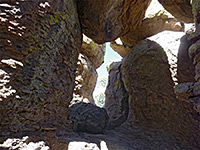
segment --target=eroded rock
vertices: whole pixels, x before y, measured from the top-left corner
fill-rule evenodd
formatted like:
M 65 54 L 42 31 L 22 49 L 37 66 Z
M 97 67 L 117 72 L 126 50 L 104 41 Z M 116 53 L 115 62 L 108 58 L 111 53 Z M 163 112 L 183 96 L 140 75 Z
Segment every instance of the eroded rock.
M 117 43 L 115 42 L 117 41 L 113 41 L 109 43 L 111 44 L 110 45 L 113 50 L 117 52 L 120 56 L 124 58 L 128 53 L 130 51 L 131 47 L 127 46 L 123 44 L 124 45 L 121 45 Z
M 104 130 L 108 122 L 109 117 L 108 116 L 106 110 L 103 108 L 98 107 L 90 103 L 85 103 L 81 102 L 73 105 L 69 108 L 69 112 L 73 122 L 73 127 L 74 131 L 79 132 L 97 133 L 102 133 Z
M 98 0 L 94 1 L 90 0 L 79 0 L 77 1 L 78 7 L 78 11 L 80 19 L 82 25 L 82 29 L 84 34 L 89 37 L 97 43 L 103 43 L 109 41 L 111 41 L 131 30 L 135 29 L 141 22 L 144 17 L 145 13 L 145 12 L 151 1 L 152 0 L 141 0 L 137 1 L 127 0 L 128 1 L 122 0 L 118 1 L 114 0 Z
M 96 84 L 97 79 L 97 75 L 98 76 L 95 68 L 92 62 L 84 55 L 80 53 L 78 58 L 76 75 L 75 82 L 76 85 L 75 86 L 73 95 L 73 99 L 71 102 L 71 104 L 79 102 L 85 102 L 89 103 L 89 102 L 94 104 L 94 100 L 92 94 Z
M 120 37 L 121 41 L 125 44 L 130 45 L 128 46 L 133 46 L 138 42 L 142 40 L 147 38 L 165 30 L 176 31 L 181 31 L 183 30 L 181 26 L 182 25 L 176 24 L 178 23 L 175 18 L 171 18 L 164 14 L 160 14 L 160 15 L 152 17 L 153 18 L 147 18 L 143 20 L 141 24 L 137 29 L 129 31 L 128 33 Z
M 90 39 L 84 35 L 83 36 L 83 41 L 82 46 L 81 53 L 87 56 L 87 57 L 93 64 L 96 70 L 104 61 L 105 49 L 105 44 L 100 45 L 98 44 L 97 44 Z
M 177 0 L 158 0 L 166 10 L 172 14 L 175 18 L 182 22 L 189 23 L 193 22 L 192 6 L 191 6 L 190 2 L 192 1 L 188 0 L 181 0 L 183 1 Z
M 6 83 L 5 87 L 11 87 L 10 90 L 14 90 L 14 92 L 10 94 L 0 102 L 0 139 L 9 136 L 19 136 L 22 134 L 35 134 L 40 133 L 44 130 L 49 129 L 60 131 L 62 130 L 61 134 L 64 134 L 70 127 L 68 120 L 68 112 L 66 110 L 71 100 L 75 84 L 75 74 L 78 56 L 81 46 L 82 35 L 78 17 L 76 3 L 72 0 L 62 1 L 60 0 L 56 1 L 52 0 L 46 1 L 41 0 L 33 1 L 25 1 L 17 0 L 15 1 L 0 1 L 0 25 L 1 23 L 0 30 L 0 61 L 5 62 L 0 64 L 0 68 L 9 75 L 9 82 L 5 81 Z M 23 65 L 14 65 L 9 60 L 12 59 L 19 62 Z M 4 63 L 7 61 L 11 63 Z
M 189 100 L 187 102 L 177 99 L 173 91 L 173 83 L 169 69 L 167 57 L 164 51 L 157 43 L 147 40 L 143 40 L 134 46 L 127 56 L 124 60 L 121 67 L 122 73 L 122 77 L 126 88 L 129 94 L 129 114 L 128 119 L 131 124 L 146 127 L 151 130 L 164 131 L 164 134 L 168 134 L 182 143 L 177 145 L 176 149 L 181 149 L 181 147 L 189 148 L 198 149 L 199 146 L 198 141 L 199 132 L 198 121 L 198 115 L 197 111 L 193 107 L 197 105 Z M 170 142 L 169 138 L 166 142 Z M 181 135 L 185 135 L 184 137 Z
M 122 80 L 122 76 L 120 70 L 121 64 L 122 62 L 120 61 L 118 62 L 113 62 L 106 68 L 108 68 L 109 76 L 108 84 L 105 93 L 106 96 L 105 101 L 105 109 L 106 109 L 109 116 L 109 128 L 113 128 L 119 126 L 124 122 L 125 122 L 128 116 L 129 107 L 128 100 L 129 96 L 124 86 L 124 84 Z
M 190 59 L 188 54 L 188 50 L 191 44 L 188 39 L 189 35 L 186 35 L 181 38 L 181 42 L 178 52 L 177 70 L 177 75 L 178 83 L 191 82 L 195 82 L 194 75 L 195 77 L 195 73 L 194 66 L 191 59 Z

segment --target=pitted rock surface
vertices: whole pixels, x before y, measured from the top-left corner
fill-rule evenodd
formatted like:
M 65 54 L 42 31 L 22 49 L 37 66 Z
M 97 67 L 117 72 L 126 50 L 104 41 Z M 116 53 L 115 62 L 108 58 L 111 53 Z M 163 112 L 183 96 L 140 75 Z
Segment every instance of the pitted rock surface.
M 94 105 L 94 100 L 92 94 L 96 84 L 98 74 L 97 76 L 97 73 L 95 67 L 92 62 L 88 59 L 88 57 L 80 53 L 78 58 L 76 74 L 75 81 L 75 86 L 74 90 L 73 97 L 72 101 L 69 103 L 73 104 L 79 102 L 93 103 Z
M 74 131 L 80 132 L 95 133 L 102 133 L 104 130 L 108 122 L 109 117 L 108 116 L 106 110 L 103 108 L 98 107 L 90 103 L 85 103 L 81 102 L 75 104 L 70 107 L 69 108 L 69 112 L 70 116 L 72 119 L 73 123 L 73 127 Z
M 120 69 L 122 62 L 120 61 L 118 62 L 113 62 L 108 66 L 107 67 L 109 74 L 109 78 L 107 87 L 105 93 L 106 97 L 105 102 L 105 109 L 106 109 L 109 116 L 109 121 L 108 128 L 113 128 L 119 126 L 126 121 L 127 117 L 128 117 L 129 107 L 129 95 L 124 86 L 124 84 L 122 80 L 121 69 Z
M 118 1 L 114 0 L 78 0 L 77 2 L 79 15 L 82 26 L 83 33 L 97 43 L 102 43 L 115 40 L 118 37 L 125 34 L 130 30 L 137 28 L 137 27 L 141 22 L 145 15 L 145 12 L 151 1 L 152 0 L 122 0 Z

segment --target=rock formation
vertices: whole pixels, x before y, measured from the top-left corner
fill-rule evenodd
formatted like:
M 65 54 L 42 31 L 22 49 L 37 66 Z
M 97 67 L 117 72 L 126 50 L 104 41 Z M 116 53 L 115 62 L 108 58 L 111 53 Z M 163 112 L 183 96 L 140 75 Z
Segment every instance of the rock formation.
M 181 38 L 181 42 L 178 52 L 178 58 L 177 67 L 178 67 L 177 71 L 177 75 L 178 83 L 195 82 L 194 76 L 195 71 L 194 70 L 194 66 L 192 62 L 189 57 L 188 52 L 188 50 L 191 44 L 188 40 L 189 35 L 186 35 Z
M 73 95 L 73 99 L 71 102 L 71 104 L 73 104 L 77 102 L 89 102 L 93 104 L 94 104 L 94 100 L 92 94 L 96 84 L 98 74 L 97 76 L 97 74 L 96 69 L 103 63 L 104 59 L 105 49 L 105 45 L 100 45 L 95 43 L 90 39 L 84 35 L 83 34 L 83 39 L 82 48 L 78 58 L 76 74 L 75 82 L 75 86 Z
M 160 14 L 160 15 L 152 17 L 153 18 L 148 18 L 144 19 L 139 27 L 134 30 L 129 31 L 126 35 L 121 36 L 120 38 L 123 43 L 129 45 L 129 46 L 133 46 L 138 42 L 149 37 L 165 30 L 176 31 L 182 31 L 182 27 L 175 23 L 178 23 L 175 18 L 170 18 L 166 15 L 164 14 Z
M 83 102 L 89 102 L 94 104 L 94 100 L 92 94 L 96 84 L 97 76 L 98 76 L 96 70 L 94 66 L 89 59 L 85 56 L 81 54 L 79 54 L 78 62 L 77 65 L 78 65 L 76 73 L 75 84 L 76 84 L 74 90 L 73 97 L 73 101 L 72 99 L 71 104 L 82 101 Z
M 180 21 L 182 22 L 189 23 L 193 22 L 192 7 L 190 3 L 192 2 L 189 0 L 181 0 L 183 1 L 175 0 L 158 0 L 167 11 L 169 12 L 176 18 Z
M 7 136 L 33 135 L 45 131 L 54 131 L 58 134 L 64 134 L 70 127 L 68 119 L 68 112 L 66 110 L 71 100 L 75 84 L 75 72 L 77 64 L 78 55 L 81 48 L 82 35 L 77 12 L 76 4 L 74 0 L 60 1 L 51 0 L 45 3 L 43 0 L 29 1 L 23 1 L 19 0 L 13 1 L 6 0 L 0 2 L 0 36 L 0 52 L 1 70 L 5 71 L 9 77 L 9 82 L 6 81 L 5 87 L 9 87 L 13 92 L 5 97 L 0 103 L 0 137 L 4 138 Z M 4 63 L 10 59 L 18 61 L 23 65 L 16 65 L 13 67 Z
M 93 64 L 95 68 L 96 69 L 100 67 L 103 63 L 104 62 L 105 48 L 105 44 L 100 45 L 98 44 L 97 44 L 90 39 L 84 35 L 83 36 L 83 41 L 81 51 L 81 53 L 87 56 L 88 58 Z
M 161 47 L 157 44 L 150 41 L 147 40 L 139 42 L 136 46 L 135 45 L 129 54 L 124 60 L 121 68 L 122 72 L 122 77 L 126 88 L 129 93 L 129 115 L 128 119 L 130 123 L 134 125 L 143 126 L 162 133 L 165 134 L 171 135 L 171 137 L 179 141 L 175 141 L 182 144 L 175 145 L 176 149 L 181 149 L 182 146 L 185 149 L 189 149 L 193 146 L 193 149 L 197 149 L 199 145 L 198 144 L 199 129 L 198 124 L 198 115 L 197 111 L 192 107 L 197 105 L 189 100 L 186 102 L 177 99 L 173 91 L 173 84 L 172 79 L 170 74 L 168 61 L 166 55 Z M 170 142 L 169 138 L 166 142 Z M 186 135 L 183 138 L 182 135 Z M 162 78 L 164 80 L 159 80 Z
M 85 103 L 81 102 L 73 105 L 69 108 L 70 117 L 72 118 L 73 123 L 73 127 L 74 131 L 79 132 L 97 133 L 102 133 L 105 128 L 106 128 L 108 121 L 109 118 L 104 108 L 100 108 L 90 103 Z
M 121 70 L 120 72 L 121 63 L 123 62 L 113 62 L 107 67 L 109 74 L 109 79 L 107 87 L 105 93 L 106 97 L 105 102 L 105 109 L 106 109 L 109 116 L 109 121 L 108 128 L 113 128 L 117 126 L 119 126 L 124 122 L 125 122 L 128 116 L 129 107 L 128 100 L 128 93 L 125 88 L 122 79 Z
M 114 0 L 98 0 L 94 1 L 88 0 L 79 0 L 77 1 L 78 7 L 78 11 L 82 28 L 84 34 L 95 41 L 97 43 L 103 43 L 109 41 L 115 40 L 118 37 L 125 34 L 130 30 L 136 29 L 143 19 L 145 14 L 145 12 L 151 1 L 152 0 L 137 0 L 139 1 L 125 0 L 127 1 L 122 0 L 118 1 Z
M 187 51 L 181 47 L 188 48 L 189 57 L 195 67 L 195 82 L 177 84 L 174 91 L 174 83 L 171 76 L 169 62 L 166 54 L 161 46 L 155 42 L 148 40 L 139 41 L 130 46 L 123 44 L 131 49 L 121 63 L 113 63 L 108 69 L 110 73 L 109 82 L 106 92 L 106 109 L 98 107 L 90 103 L 77 103 L 68 108 L 73 96 L 75 84 L 75 77 L 81 76 L 88 79 L 88 72 L 94 73 L 94 71 L 102 62 L 102 55 L 98 53 L 98 45 L 92 42 L 87 44 L 83 42 L 81 51 L 82 32 L 98 43 L 103 43 L 107 41 L 112 41 L 119 37 L 125 36 L 139 27 L 144 17 L 144 13 L 151 0 L 122 0 L 118 1 L 112 0 L 99 0 L 95 1 L 87 0 L 56 0 L 42 1 L 44 0 L 27 1 L 17 0 L 13 1 L 3 0 L 0 4 L 0 144 L 0 149 L 22 149 L 33 145 L 34 149 L 71 150 L 75 149 L 128 150 L 160 149 L 179 150 L 196 150 L 200 149 L 199 137 L 200 133 L 199 125 L 200 101 L 200 56 L 199 52 L 200 26 L 199 16 L 200 8 L 200 1 L 192 0 L 192 6 L 196 28 L 195 32 L 183 38 L 179 53 L 180 64 Z M 188 0 L 181 1 L 175 0 L 158 0 L 179 20 L 185 22 L 191 22 L 191 7 Z M 80 88 L 77 94 L 91 96 L 91 92 L 84 92 Z M 184 76 L 181 69 L 179 73 L 180 80 L 185 81 Z M 85 84 L 85 79 L 79 81 Z M 77 67 L 80 62 L 84 65 Z M 78 54 L 81 58 L 78 62 Z M 193 80 L 189 76 L 187 80 Z M 89 49 L 94 46 L 95 50 Z M 101 61 L 97 62 L 96 57 Z

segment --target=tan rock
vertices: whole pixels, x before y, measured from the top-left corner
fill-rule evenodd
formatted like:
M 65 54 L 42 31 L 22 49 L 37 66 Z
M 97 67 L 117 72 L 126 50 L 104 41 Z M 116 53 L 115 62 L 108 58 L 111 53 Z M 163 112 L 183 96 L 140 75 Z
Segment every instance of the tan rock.
M 158 0 L 167 11 L 171 13 L 174 17 L 180 21 L 185 23 L 189 23 L 193 22 L 192 7 L 190 3 L 190 0 Z
M 199 128 L 197 115 L 198 115 L 197 111 L 194 109 L 195 103 L 188 101 L 187 102 L 177 99 L 173 91 L 173 87 L 174 85 L 172 80 L 168 62 L 167 57 L 164 51 L 157 43 L 147 40 L 143 40 L 135 45 L 131 50 L 131 52 L 127 55 L 122 64 L 121 71 L 122 69 L 122 78 L 124 82 L 126 88 L 129 94 L 129 114 L 128 118 L 129 122 L 133 125 L 143 126 L 151 130 L 164 131 L 164 132 L 172 135 L 175 139 L 179 139 L 185 147 L 193 147 L 193 149 L 197 148 L 198 144 Z M 179 146 L 175 149 L 181 149 Z M 169 142 L 169 140 L 165 142 Z
M 95 68 L 91 61 L 84 55 L 80 53 L 78 59 L 77 65 L 78 65 L 76 73 L 75 84 L 74 92 L 73 95 L 73 99 L 71 102 L 71 104 L 78 102 L 81 102 L 94 103 L 94 100 L 92 94 L 96 84 L 97 76 L 98 76 Z
M 164 14 L 160 14 L 160 15 L 152 17 L 153 18 L 148 18 L 144 19 L 139 27 L 134 30 L 129 31 L 128 33 L 120 37 L 121 41 L 125 44 L 130 45 L 128 46 L 133 46 L 138 42 L 141 40 L 146 39 L 146 38 L 156 34 L 165 30 L 176 31 L 182 31 L 182 27 L 181 26 L 176 23 L 178 23 L 175 18 L 170 18 L 166 15 Z
M 112 41 L 116 39 L 118 37 L 125 34 L 130 30 L 132 30 L 136 28 L 141 22 L 145 15 L 145 12 L 151 1 L 152 0 L 94 0 L 96 1 L 90 0 L 79 0 L 77 1 L 78 7 L 78 11 L 80 19 L 82 26 L 83 33 L 92 39 L 97 43 L 103 43 L 107 41 Z
M 110 42 L 110 47 L 115 51 L 122 57 L 124 58 L 128 53 L 129 52 L 131 48 L 127 46 L 118 44 L 114 41 Z
M 96 69 L 104 62 L 105 49 L 105 45 L 103 44 L 101 45 L 97 44 L 91 40 L 91 39 L 84 35 L 83 36 L 83 41 L 82 46 L 81 53 L 87 56 L 87 57 L 93 64 Z

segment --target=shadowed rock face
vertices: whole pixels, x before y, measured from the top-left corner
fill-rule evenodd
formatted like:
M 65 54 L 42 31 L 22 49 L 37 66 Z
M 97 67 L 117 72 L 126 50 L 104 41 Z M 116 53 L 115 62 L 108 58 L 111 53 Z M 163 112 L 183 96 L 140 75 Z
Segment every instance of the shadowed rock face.
M 83 32 L 84 34 L 92 39 L 97 43 L 103 43 L 107 41 L 111 41 L 124 34 L 130 30 L 133 29 L 137 28 L 137 27 L 141 22 L 144 17 L 145 13 L 146 10 L 151 1 L 152 0 L 97 0 L 78 0 L 77 2 L 78 6 L 78 10 L 81 23 Z
M 100 108 L 90 103 L 85 103 L 81 102 L 73 105 L 69 108 L 70 117 L 72 118 L 73 123 L 73 127 L 74 131 L 79 132 L 97 133 L 102 133 L 106 126 L 109 118 L 104 108 Z
M 41 147 L 61 150 L 70 149 L 99 149 L 100 141 L 108 150 L 141 150 L 150 149 L 155 150 L 159 149 L 180 150 L 197 150 L 200 148 L 199 141 L 200 130 L 199 129 L 199 96 L 200 82 L 187 84 L 189 91 L 191 87 L 194 94 L 192 98 L 183 100 L 176 97 L 173 91 L 173 82 L 170 75 L 169 66 L 166 55 L 161 47 L 154 42 L 147 40 L 142 41 L 135 45 L 123 61 L 121 67 L 115 70 L 114 74 L 113 81 L 120 81 L 118 87 L 123 86 L 122 90 L 114 89 L 115 93 L 111 96 L 118 96 L 117 101 L 121 102 L 122 96 L 128 94 L 129 113 L 120 125 L 114 119 L 113 124 L 119 126 L 114 129 L 105 128 L 108 121 L 108 116 L 105 110 L 97 107 L 95 105 L 82 103 L 73 105 L 74 110 L 71 115 L 74 120 L 68 120 L 68 106 L 72 97 L 75 81 L 75 71 L 77 67 L 77 60 L 81 47 L 81 30 L 79 23 L 75 1 L 71 0 L 51 0 L 47 1 L 41 0 L 29 1 L 15 0 L 17 1 L 1 0 L 0 5 L 0 102 L 0 143 L 5 137 L 18 136 L 17 142 L 13 139 L 10 146 L 4 146 L 0 145 L 1 149 L 9 149 L 16 145 L 20 146 L 21 142 L 28 145 L 32 141 L 46 141 L 43 143 L 36 143 L 37 149 Z M 125 1 L 104 0 L 102 1 L 78 0 L 80 19 L 82 23 L 83 31 L 89 36 L 99 43 L 113 39 L 126 33 L 133 28 L 136 28 L 143 18 L 144 13 L 149 1 L 147 0 L 129 0 Z M 200 80 L 199 68 L 200 64 L 199 46 L 200 24 L 199 18 L 200 0 L 193 1 L 195 21 L 197 31 L 188 38 L 193 45 L 190 48 L 189 55 L 195 65 L 196 76 L 195 79 Z M 165 0 L 165 4 L 175 6 L 189 1 L 174 2 Z M 73 132 L 71 122 L 74 122 L 74 129 L 77 131 L 89 132 L 77 134 Z M 30 135 L 30 139 L 22 139 L 20 142 L 20 136 L 25 134 Z M 78 141 L 80 145 L 78 147 L 72 146 L 74 141 Z M 175 9 L 178 13 L 183 12 L 177 6 Z M 108 107 L 108 109 L 112 115 L 114 111 Z M 100 134 L 88 134 L 90 133 L 102 133 Z M 123 109 L 124 106 L 118 106 Z
M 105 93 L 106 97 L 105 102 L 105 109 L 106 109 L 109 116 L 109 121 L 108 128 L 113 128 L 119 126 L 127 120 L 129 108 L 129 98 L 128 93 L 125 88 L 122 80 L 122 76 L 120 71 L 121 63 L 123 62 L 114 62 L 108 66 L 109 78 L 107 87 Z
M 181 42 L 178 53 L 177 71 L 177 75 L 178 83 L 191 82 L 195 82 L 194 76 L 196 75 L 193 73 L 195 73 L 194 66 L 192 62 L 192 60 L 190 60 L 188 53 L 188 49 L 191 44 L 188 39 L 189 35 L 186 35 L 181 38 Z
M 182 22 L 189 23 L 194 22 L 193 19 L 192 8 L 191 3 L 190 5 L 191 0 L 158 0 L 167 11 L 169 12 L 176 18 L 180 21 Z
M 172 135 L 176 139 L 183 144 L 176 147 L 179 149 L 184 145 L 186 149 L 191 148 L 195 149 L 199 147 L 198 142 L 199 131 L 198 122 L 198 112 L 194 108 L 196 105 L 196 103 L 189 100 L 186 103 L 176 98 L 173 91 L 173 84 L 169 70 L 169 66 L 166 55 L 161 47 L 157 44 L 151 41 L 147 40 L 143 40 L 134 46 L 127 56 L 124 60 L 121 68 L 122 72 L 122 77 L 126 88 L 129 93 L 129 115 L 128 119 L 130 123 L 156 130 L 163 131 L 167 134 Z
M 0 62 L 1 60 L 0 68 L 6 72 L 9 77 L 9 82 L 5 81 L 5 87 L 12 89 L 13 93 L 2 97 L 2 101 L 0 101 L 0 138 L 10 135 L 14 136 L 14 132 L 19 136 L 21 132 L 29 134 L 35 134 L 41 131 L 56 131 L 62 130 L 64 132 L 69 123 L 67 119 L 68 113 L 66 109 L 71 101 L 74 85 L 75 72 L 77 64 L 78 54 L 81 48 L 82 37 L 77 12 L 76 5 L 73 0 L 64 1 L 60 0 L 56 1 L 52 0 L 45 2 L 43 0 L 27 1 L 15 0 L 17 1 L 0 1 L 0 10 L 1 14 L 0 21 Z M 14 61 L 13 60 L 17 61 L 16 65 L 12 65 Z M 11 63 L 10 59 L 13 59 Z

